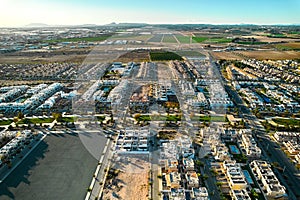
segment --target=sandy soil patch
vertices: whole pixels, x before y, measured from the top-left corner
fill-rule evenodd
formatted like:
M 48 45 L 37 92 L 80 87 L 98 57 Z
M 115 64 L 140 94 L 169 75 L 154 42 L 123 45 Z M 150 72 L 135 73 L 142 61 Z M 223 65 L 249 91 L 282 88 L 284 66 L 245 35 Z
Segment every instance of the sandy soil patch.
M 285 59 L 296 59 L 300 57 L 300 52 L 292 51 L 271 51 L 265 50 L 267 51 L 245 51 L 225 52 L 212 52 L 213 58 L 214 56 L 217 60 L 218 59 L 237 60 L 253 58 L 253 59 L 257 59 L 261 60 L 266 59 L 276 60 Z
M 251 35 L 249 36 L 241 36 L 244 38 L 252 38 L 252 37 L 262 42 L 282 42 L 280 41 L 288 42 L 299 41 L 299 39 L 287 38 L 275 38 L 263 36 Z
M 149 172 L 150 166 L 146 156 L 142 159 L 139 155 L 138 157 L 126 156 L 122 156 L 122 159 L 117 161 L 112 169 L 116 173 L 112 177 L 108 177 L 108 178 L 105 184 L 105 188 L 103 192 L 103 199 L 108 200 L 147 200 L 149 191 Z

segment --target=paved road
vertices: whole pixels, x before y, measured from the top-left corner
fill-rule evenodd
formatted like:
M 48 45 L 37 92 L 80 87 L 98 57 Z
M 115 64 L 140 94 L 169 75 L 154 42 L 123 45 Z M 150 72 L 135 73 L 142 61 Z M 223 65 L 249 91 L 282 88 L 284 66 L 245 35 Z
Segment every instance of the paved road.
M 201 161 L 205 163 L 205 166 L 202 168 L 201 166 L 201 174 L 205 174 L 208 175 L 208 179 L 206 181 L 205 179 L 205 184 L 207 187 L 208 191 L 210 195 L 209 195 L 211 200 L 219 200 L 220 198 L 220 194 L 216 185 L 215 177 L 212 176 L 210 171 L 211 167 L 209 161 L 206 159 L 204 159 Z
M 46 137 L 31 153 L 7 178 L 0 186 L 0 199 L 19 199 L 24 200 L 43 199 L 52 200 L 63 199 L 82 200 L 85 196 L 87 188 L 90 182 L 90 177 L 96 165 L 97 161 L 83 146 L 77 134 L 69 132 L 70 133 L 58 134 L 52 134 Z
M 296 199 L 295 194 L 299 200 L 300 196 L 300 192 L 299 187 L 300 183 L 300 179 L 297 175 L 296 177 L 295 174 L 300 173 L 299 172 L 280 149 L 276 147 L 278 145 L 274 143 L 274 142 L 267 138 L 262 138 L 262 140 L 258 140 L 259 146 L 265 150 L 263 151 L 265 151 L 269 152 L 268 157 L 268 159 L 272 162 L 277 162 L 283 168 L 285 168 L 284 173 L 280 173 L 288 178 L 285 180 L 284 178 L 280 177 L 279 177 L 281 182 L 284 183 L 284 186 L 289 189 L 290 195 L 290 197 L 293 197 L 293 199 Z

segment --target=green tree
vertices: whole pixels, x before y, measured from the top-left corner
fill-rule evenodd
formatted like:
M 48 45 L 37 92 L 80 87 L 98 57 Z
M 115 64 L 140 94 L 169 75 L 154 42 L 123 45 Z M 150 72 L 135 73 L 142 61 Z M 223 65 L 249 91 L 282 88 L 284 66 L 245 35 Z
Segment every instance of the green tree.
M 62 118 L 62 114 L 60 113 L 52 113 L 53 118 L 58 121 Z
M 21 120 L 22 119 L 24 118 L 24 114 L 21 112 L 20 111 L 17 115 L 17 118 Z

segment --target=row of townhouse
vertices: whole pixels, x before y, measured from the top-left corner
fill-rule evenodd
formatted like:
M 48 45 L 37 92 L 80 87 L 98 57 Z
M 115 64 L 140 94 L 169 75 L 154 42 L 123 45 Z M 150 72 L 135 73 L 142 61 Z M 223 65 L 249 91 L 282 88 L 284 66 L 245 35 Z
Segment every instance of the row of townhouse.
M 9 160 L 13 159 L 16 155 L 22 151 L 26 145 L 27 144 L 29 144 L 33 138 L 33 135 L 31 131 L 29 130 L 24 130 L 24 131 L 16 133 L 13 133 L 13 138 L 0 149 L 0 166 L 2 166 L 2 161 Z
M 7 91 L 2 94 L 0 94 L 0 103 L 9 102 L 13 100 L 19 96 L 26 93 L 26 92 L 29 87 L 30 86 L 22 85 L 24 86 L 12 87 L 11 89 Z M 4 89 L 3 91 L 5 91 Z
M 241 138 L 238 142 L 238 144 L 242 152 L 243 153 L 250 159 L 260 158 L 261 156 L 261 149 L 258 147 L 256 142 L 254 138 L 252 137 L 251 132 L 252 131 L 245 129 L 247 130 L 239 130 L 242 132 L 241 137 Z
M 271 168 L 271 165 L 265 161 L 259 160 L 254 160 L 249 165 L 251 170 L 254 175 L 263 194 L 266 199 L 273 199 L 281 197 L 285 197 L 287 196 L 285 187 L 281 185 L 279 181 L 273 172 Z
M 234 200 L 249 200 L 251 199 L 249 195 L 251 186 L 250 185 L 246 179 L 245 175 L 244 174 L 244 170 L 241 169 L 241 165 L 232 160 L 228 159 L 228 160 L 221 162 L 215 162 L 211 163 L 211 168 L 217 173 L 216 177 L 216 181 L 221 184 L 220 185 L 220 189 L 223 194 L 227 194 L 228 195 Z
M 0 104 L 0 111 L 15 113 L 16 112 L 26 112 L 30 110 L 30 109 L 34 109 L 41 105 L 49 98 L 59 91 L 62 90 L 63 86 L 61 83 L 53 83 L 47 87 L 40 90 L 38 91 L 40 92 L 35 93 L 29 98 L 25 100 L 25 101 L 21 103 L 17 102 L 1 103 Z

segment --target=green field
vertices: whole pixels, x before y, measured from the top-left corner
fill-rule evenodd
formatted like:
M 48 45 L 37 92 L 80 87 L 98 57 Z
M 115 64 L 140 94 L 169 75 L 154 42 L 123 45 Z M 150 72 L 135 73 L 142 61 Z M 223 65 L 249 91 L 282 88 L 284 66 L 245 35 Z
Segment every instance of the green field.
M 148 115 L 140 115 L 135 117 L 134 116 L 135 120 L 140 121 L 151 121 L 151 117 Z
M 154 121 L 181 121 L 182 117 L 181 115 L 170 115 L 164 116 L 160 115 L 158 116 L 151 116 L 151 120 Z
M 155 52 L 150 52 L 150 59 L 153 61 L 160 61 L 177 60 L 183 60 L 182 57 L 175 53 L 171 52 L 157 51 L 153 51 Z
M 300 32 L 296 31 L 293 31 L 288 34 L 297 34 L 298 35 L 299 34 L 300 36 Z
M 223 116 L 198 116 L 200 117 L 196 116 L 191 118 L 193 121 L 210 122 L 212 121 L 215 122 L 225 122 L 225 117 Z
M 160 115 L 155 115 L 151 116 L 147 115 L 139 115 L 134 117 L 136 121 L 181 121 L 181 115 L 166 115 L 168 116 Z
M 58 122 L 67 122 L 67 123 L 71 122 L 75 122 L 76 120 L 76 118 L 74 117 L 62 117 L 58 119 Z
M 206 37 L 192 37 L 192 42 L 195 43 L 200 43 L 205 41 L 210 38 Z
M 224 38 L 211 38 L 207 40 L 204 42 L 215 43 L 228 43 L 232 42 L 232 39 Z
M 163 42 L 166 43 L 177 43 L 177 41 L 174 37 L 173 35 L 165 34 L 163 38 Z
M 278 118 L 274 118 L 271 120 L 280 125 L 282 125 L 296 126 L 300 127 L 300 120 L 298 119 L 290 119 Z
M 54 118 L 25 118 L 16 123 L 19 124 L 33 124 L 48 123 L 52 123 L 54 120 Z
M 184 57 L 206 57 L 205 55 L 197 51 L 176 51 L 177 54 Z
M 192 37 L 194 44 L 195 42 L 198 43 L 206 42 L 209 43 L 228 43 L 232 42 L 232 39 L 226 38 L 221 38 L 223 37 L 217 38 L 213 38 L 202 36 L 195 36 L 197 37 Z
M 89 37 L 73 38 L 66 38 L 58 39 L 48 40 L 42 41 L 45 43 L 53 43 L 70 42 L 83 42 L 81 41 L 90 42 L 103 41 L 107 39 L 113 35 L 101 35 L 103 36 L 93 37 Z
M 300 47 L 287 46 L 287 45 L 282 44 L 278 44 L 274 46 L 279 50 L 296 50 L 296 51 L 300 50 Z
M 270 34 L 268 35 L 267 36 L 267 37 L 276 38 L 286 38 L 287 36 L 283 34 Z
M 257 42 L 245 41 L 240 41 L 235 43 L 237 43 L 237 44 L 252 45 L 256 45 L 269 44 L 266 42 L 261 42 L 255 41 Z
M 8 125 L 12 123 L 14 121 L 12 120 L 8 119 L 10 120 L 0 120 L 0 125 L 4 125 L 2 126 L 7 125 Z
M 179 35 L 175 35 L 178 41 L 181 43 L 187 44 L 190 43 L 190 37 L 188 36 Z

